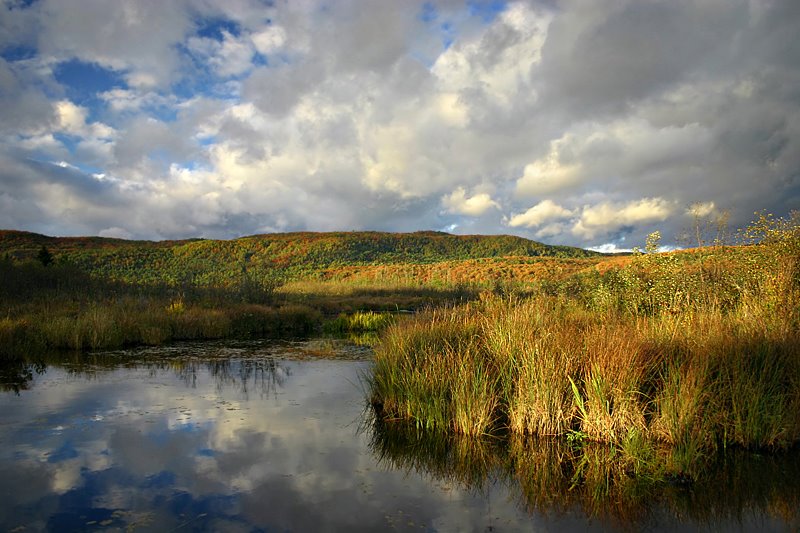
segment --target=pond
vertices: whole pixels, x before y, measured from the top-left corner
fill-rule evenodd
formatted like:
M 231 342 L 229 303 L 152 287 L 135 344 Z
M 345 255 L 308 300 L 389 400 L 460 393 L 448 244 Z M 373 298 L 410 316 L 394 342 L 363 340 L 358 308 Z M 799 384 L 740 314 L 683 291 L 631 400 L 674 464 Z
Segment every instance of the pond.
M 800 526 L 800 462 L 795 454 L 783 457 L 729 458 L 704 485 L 672 485 L 642 492 L 636 484 L 592 496 L 597 487 L 575 487 L 563 473 L 563 452 L 549 445 L 499 440 L 466 441 L 375 421 L 366 405 L 362 377 L 370 368 L 370 350 L 338 340 L 187 344 L 104 353 L 43 356 L 4 365 L 0 373 L 0 529 L 7 531 L 73 531 L 96 530 L 157 531 L 604 531 L 610 529 L 784 531 Z

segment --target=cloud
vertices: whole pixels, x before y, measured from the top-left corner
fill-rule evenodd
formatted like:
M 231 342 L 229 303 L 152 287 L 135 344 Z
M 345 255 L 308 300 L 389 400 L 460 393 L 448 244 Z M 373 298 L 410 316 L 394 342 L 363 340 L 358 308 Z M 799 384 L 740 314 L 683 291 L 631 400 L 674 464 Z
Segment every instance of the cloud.
M 734 59 L 731 40 L 744 26 L 748 17 L 748 7 L 746 2 L 665 2 L 647 3 L 624 1 L 610 5 L 573 3 L 553 22 L 542 54 L 543 58 L 539 75 L 544 96 L 549 103 L 559 105 L 585 116 L 624 112 L 628 106 L 686 80 L 700 69 L 707 70 L 709 64 L 728 62 Z
M 251 35 L 251 39 L 254 46 L 258 53 L 265 55 L 269 55 L 281 49 L 287 43 L 287 33 L 282 27 L 273 25 Z
M 175 73 L 179 71 L 180 59 L 176 46 L 181 43 L 192 28 L 192 19 L 183 2 L 152 2 L 141 0 L 120 3 L 97 0 L 43 0 L 30 7 L 38 16 L 40 28 L 38 35 L 38 48 L 41 54 L 60 60 L 74 57 L 125 73 L 129 84 L 133 86 L 162 86 L 174 80 Z
M 573 216 L 574 212 L 563 207 L 548 199 L 546 199 L 532 207 L 525 212 L 520 214 L 512 215 L 507 224 L 512 227 L 518 227 L 523 226 L 528 228 L 541 226 L 545 222 L 564 219 Z
M 614 243 L 605 243 L 595 246 L 589 247 L 590 250 L 608 254 L 615 253 L 630 253 L 634 250 L 632 248 L 628 248 L 620 247 Z
M 484 99 L 491 105 L 506 109 L 518 106 L 523 100 L 536 98 L 536 93 L 530 89 L 530 70 L 541 61 L 541 51 L 547 36 L 547 30 L 552 18 L 546 11 L 533 9 L 522 3 L 512 3 L 490 27 L 476 38 L 457 43 L 439 56 L 432 68 L 432 72 L 437 76 L 440 86 L 447 90 L 473 93 L 473 98 Z
M 753 211 L 764 207 L 780 216 L 800 207 L 800 68 L 796 29 L 800 24 L 800 8 L 787 0 L 766 3 L 685 1 L 646 3 L 622 0 L 610 4 L 510 2 L 488 10 L 461 2 L 276 2 L 199 0 L 108 2 L 96 0 L 42 0 L 4 9 L 0 24 L 0 150 L 15 163 L 2 171 L 3 224 L 28 230 L 92 233 L 119 228 L 136 237 L 234 236 L 268 230 L 386 229 L 393 230 L 441 229 L 489 233 L 511 232 L 560 244 L 627 247 L 659 228 L 667 245 L 687 221 L 679 206 L 713 202 L 717 210 L 730 209 L 732 227 L 748 224 Z M 102 188 L 87 188 L 81 198 L 65 182 L 93 184 L 102 173 Z M 87 73 L 76 80 L 60 75 L 66 65 L 78 65 Z M 62 193 L 75 207 L 67 213 L 58 206 Z M 55 161 L 67 161 L 74 169 L 51 169 Z M 116 220 L 103 204 L 114 201 Z M 20 186 L 23 174 L 37 186 Z
M 572 228 L 572 233 L 582 238 L 593 239 L 599 235 L 605 236 L 622 228 L 664 221 L 671 215 L 674 210 L 673 206 L 666 200 L 659 198 L 645 198 L 639 200 L 622 203 L 605 202 L 595 205 L 584 207 L 578 220 Z
M 110 227 L 99 231 L 98 234 L 101 237 L 115 238 L 122 239 L 132 239 L 133 235 L 128 231 L 123 228 L 117 227 Z
M 58 126 L 59 130 L 65 133 L 81 137 L 88 137 L 108 139 L 113 138 L 116 132 L 112 128 L 105 124 L 97 122 L 87 124 L 87 110 L 67 100 L 63 100 L 55 103 L 55 109 L 58 119 Z
M 560 154 L 561 146 L 571 141 L 570 137 L 566 136 L 551 143 L 550 152 L 544 157 L 526 165 L 522 176 L 516 181 L 516 193 L 521 196 L 534 196 L 556 192 L 579 182 L 581 178 L 581 165 L 576 162 L 563 162 Z
M 85 127 L 86 114 L 86 110 L 68 101 L 56 102 L 56 109 L 59 120 L 59 125 L 65 132 L 76 134 L 82 133 Z
M 465 215 L 474 217 L 482 215 L 490 209 L 500 209 L 499 204 L 493 200 L 489 194 L 485 193 L 479 193 L 469 197 L 466 196 L 466 192 L 463 187 L 459 187 L 449 195 L 442 197 L 442 205 L 448 213 Z
M 311 92 L 324 80 L 325 72 L 322 64 L 312 59 L 303 60 L 303 64 L 298 67 L 287 65 L 279 65 L 275 67 L 257 67 L 242 85 L 242 93 L 246 101 L 252 102 L 263 112 L 280 117 L 285 116 L 292 111 L 294 107 L 307 93 Z
M 0 133 L 11 133 L 20 134 L 24 136 L 42 134 L 55 122 L 55 113 L 52 105 L 43 91 L 35 85 L 35 76 L 26 65 L 11 63 L 0 57 Z
M 397 2 L 383 1 L 365 3 L 354 1 L 342 1 L 338 9 L 333 11 L 319 23 L 312 33 L 312 53 L 326 53 L 332 61 L 332 66 L 338 71 L 383 71 L 390 67 L 408 51 L 412 28 L 416 21 L 416 10 L 420 4 L 415 1 L 406 5 Z
M 219 77 L 228 77 L 240 75 L 252 68 L 252 59 L 256 50 L 249 37 L 241 38 L 234 37 L 230 32 L 222 31 L 222 40 L 211 38 L 192 37 L 188 41 L 187 46 L 190 52 L 201 61 L 207 63 Z

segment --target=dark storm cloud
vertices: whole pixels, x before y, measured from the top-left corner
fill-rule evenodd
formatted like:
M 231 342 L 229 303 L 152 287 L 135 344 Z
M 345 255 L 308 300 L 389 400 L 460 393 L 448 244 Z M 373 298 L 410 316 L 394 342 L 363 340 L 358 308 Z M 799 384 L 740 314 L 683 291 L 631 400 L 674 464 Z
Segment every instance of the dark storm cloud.
M 738 34 L 748 21 L 748 8 L 745 2 L 691 2 L 678 0 L 672 2 L 584 3 L 570 4 L 577 9 L 556 18 L 549 29 L 547 42 L 542 51 L 542 65 L 531 74 L 542 81 L 543 100 L 547 105 L 558 104 L 574 116 L 585 118 L 609 112 L 621 112 L 638 101 L 696 76 L 702 78 L 735 59 Z

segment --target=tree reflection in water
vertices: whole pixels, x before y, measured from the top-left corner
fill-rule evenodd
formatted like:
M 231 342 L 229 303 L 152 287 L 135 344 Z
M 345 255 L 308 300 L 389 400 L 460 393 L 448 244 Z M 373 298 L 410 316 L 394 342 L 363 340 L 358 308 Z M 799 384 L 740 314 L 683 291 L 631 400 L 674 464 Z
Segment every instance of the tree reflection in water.
M 237 389 L 247 399 L 251 393 L 256 393 L 263 397 L 277 392 L 291 374 L 291 368 L 276 357 L 265 355 L 231 359 L 230 354 L 200 346 L 181 346 L 175 348 L 174 353 L 164 356 L 164 346 L 151 353 L 147 350 L 87 353 L 83 352 L 55 352 L 38 354 L 34 357 L 0 361 L 0 390 L 18 393 L 33 387 L 36 376 L 44 374 L 49 366 L 61 368 L 70 375 L 89 380 L 120 368 L 146 370 L 152 378 L 165 370 L 170 370 L 188 387 L 196 388 L 198 376 L 206 372 L 214 378 L 218 392 L 224 389 Z M 237 355 L 242 356 L 241 350 L 237 350 Z
M 257 360 L 243 360 L 231 361 L 227 360 L 185 361 L 175 362 L 170 366 L 175 372 L 188 386 L 195 388 L 198 372 L 207 371 L 215 380 L 217 389 L 220 393 L 223 389 L 238 389 L 245 398 L 249 398 L 249 394 L 254 391 L 259 393 L 261 397 L 271 394 L 276 394 L 278 389 L 283 386 L 284 382 L 291 373 L 291 368 L 272 358 L 262 358 Z
M 381 420 L 368 409 L 361 429 L 368 433 L 372 452 L 384 467 L 420 473 L 442 483 L 458 483 L 462 488 L 482 492 L 493 483 L 505 483 L 529 511 L 547 515 L 577 511 L 590 515 L 610 526 L 636 530 L 685 524 L 716 530 L 732 526 L 747 529 L 766 522 L 775 523 L 779 529 L 796 530 L 800 527 L 800 455 L 797 451 L 780 456 L 757 455 L 741 451 L 730 452 L 720 457 L 694 484 L 679 480 L 659 481 L 632 475 L 614 447 L 589 443 L 571 444 L 561 440 L 509 436 L 500 438 L 472 438 L 419 429 L 405 422 Z
M 22 391 L 27 390 L 32 386 L 35 375 L 41 375 L 46 371 L 47 365 L 41 361 L 28 361 L 24 359 L 15 359 L 0 362 L 0 391 L 7 392 L 13 392 L 18 395 Z

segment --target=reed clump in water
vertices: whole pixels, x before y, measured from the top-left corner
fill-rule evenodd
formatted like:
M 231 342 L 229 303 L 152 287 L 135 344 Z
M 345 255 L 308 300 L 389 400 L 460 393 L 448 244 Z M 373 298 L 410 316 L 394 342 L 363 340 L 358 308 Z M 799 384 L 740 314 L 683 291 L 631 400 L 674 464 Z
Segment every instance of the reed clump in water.
M 795 224 L 781 238 L 755 246 L 640 256 L 622 269 L 584 275 L 526 297 L 485 294 L 477 301 L 460 306 L 428 311 L 391 326 L 382 337 L 370 382 L 371 399 L 384 417 L 410 419 L 419 427 L 444 429 L 469 435 L 490 434 L 508 430 L 520 435 L 553 436 L 610 444 L 625 452 L 630 470 L 692 475 L 702 459 L 729 445 L 749 449 L 785 450 L 800 441 L 800 241 Z

